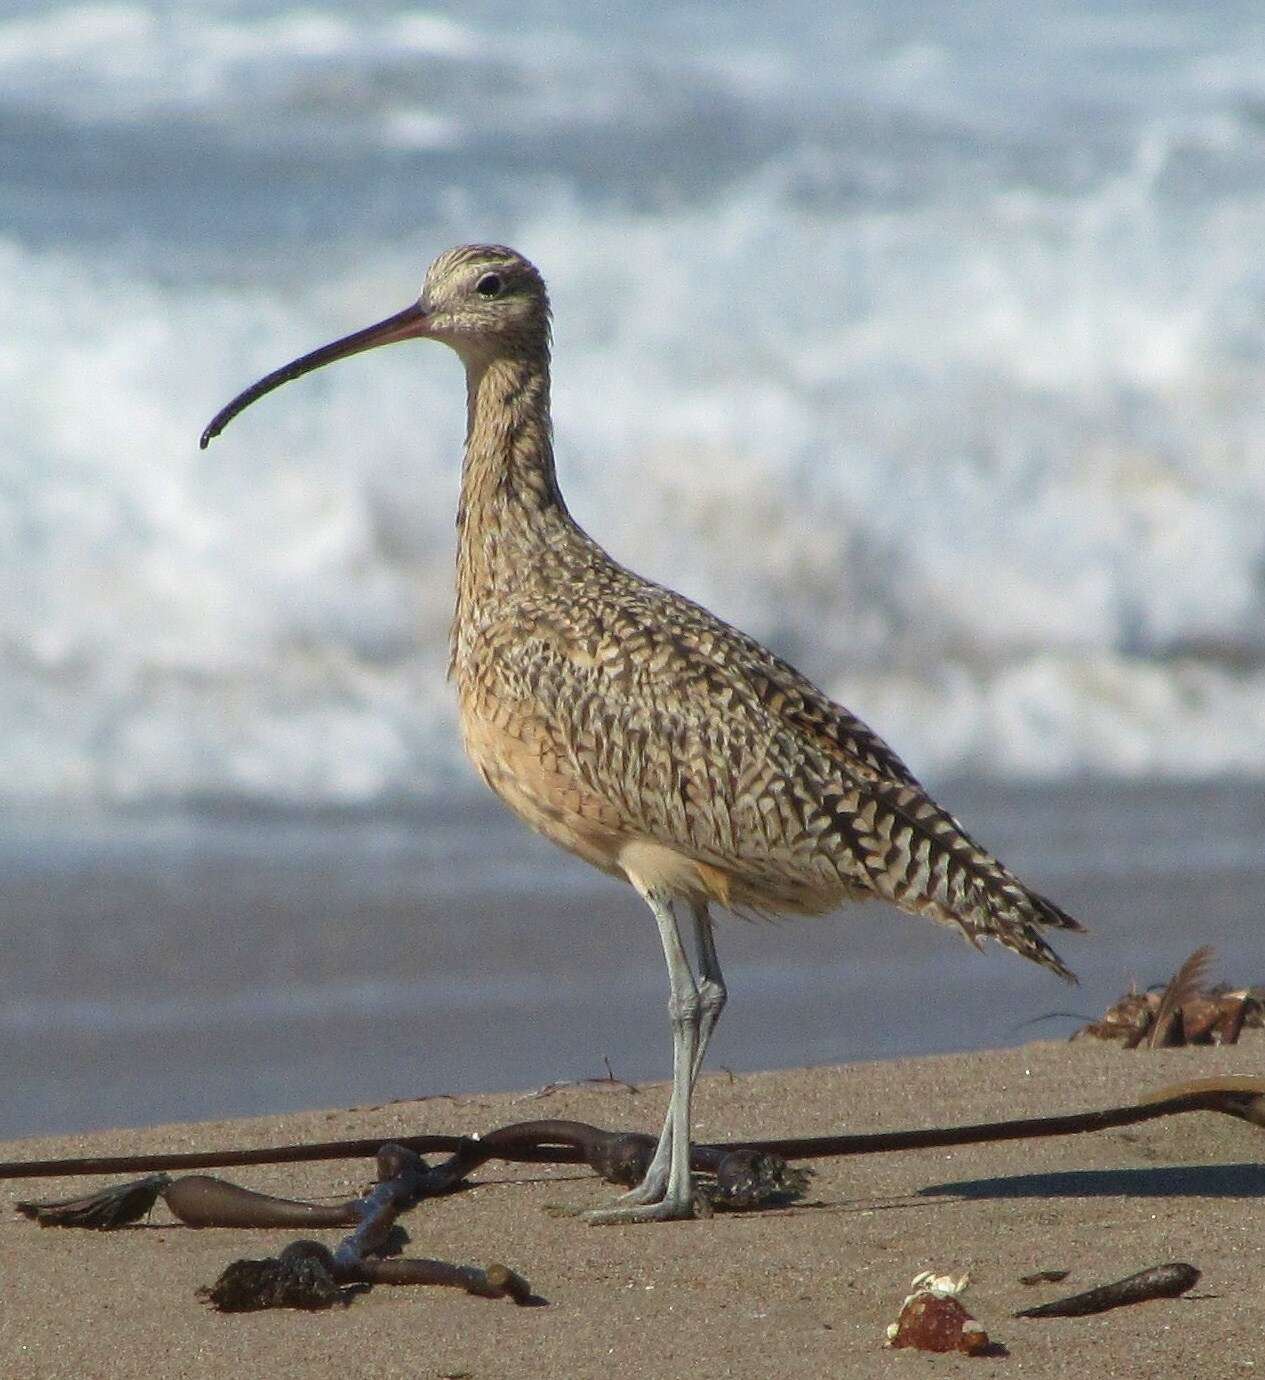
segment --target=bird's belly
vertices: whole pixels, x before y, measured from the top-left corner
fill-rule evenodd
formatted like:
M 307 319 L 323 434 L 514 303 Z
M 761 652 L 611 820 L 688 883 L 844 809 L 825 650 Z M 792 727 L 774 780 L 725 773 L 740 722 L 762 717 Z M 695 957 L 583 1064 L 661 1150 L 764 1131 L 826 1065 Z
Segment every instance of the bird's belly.
M 561 847 L 603 871 L 626 880 L 643 891 L 660 889 L 704 903 L 711 900 L 730 905 L 730 878 L 725 869 L 708 864 L 671 845 L 648 837 L 628 816 L 576 778 L 543 722 L 536 716 L 507 714 L 504 705 L 484 715 L 464 704 L 461 720 L 464 747 L 477 771 L 494 793 L 527 824 Z
M 535 717 L 506 714 L 481 714 L 464 704 L 461 716 L 462 745 L 480 777 L 518 817 L 554 843 L 604 871 L 620 876 L 626 875 L 618 860 L 629 837 L 614 809 L 573 778 L 544 725 Z
M 559 846 L 605 872 L 626 879 L 642 890 L 662 888 L 678 896 L 753 912 L 817 914 L 866 892 L 839 879 L 800 870 L 791 860 L 763 857 L 755 839 L 749 840 L 754 856 L 744 856 L 744 850 L 714 850 L 671 839 L 644 821 L 640 824 L 578 779 L 543 719 L 530 713 L 517 714 L 503 704 L 485 707 L 466 700 L 462 703 L 461 728 L 465 751 L 484 782 L 519 818 Z

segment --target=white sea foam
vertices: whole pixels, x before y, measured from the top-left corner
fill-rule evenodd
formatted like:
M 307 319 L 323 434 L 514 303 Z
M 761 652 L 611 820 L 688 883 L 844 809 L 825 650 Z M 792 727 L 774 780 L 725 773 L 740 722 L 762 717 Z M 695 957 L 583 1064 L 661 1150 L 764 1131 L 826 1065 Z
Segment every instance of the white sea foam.
M 10 98 L 21 93 L 36 104 L 68 111 L 134 119 L 148 108 L 234 111 L 243 121 L 259 115 L 259 102 L 278 109 L 310 101 L 319 91 L 296 89 L 296 83 L 330 69 L 355 70 L 393 60 L 468 57 L 478 51 L 477 32 L 445 15 L 417 10 L 376 18 L 314 7 L 283 8 L 273 13 L 242 15 L 231 5 L 159 8 L 150 4 L 103 3 L 51 6 L 42 13 L 0 18 L 0 73 L 10 85 Z
M 0 22 L 0 70 L 11 105 L 48 111 L 95 139 L 126 116 L 150 139 L 177 105 L 199 121 L 196 146 L 228 207 L 218 226 L 265 225 L 215 257 L 194 225 L 166 231 L 170 192 L 67 182 L 41 222 L 29 197 L 8 203 L 28 229 L 1 242 L 0 388 L 0 791 L 9 796 L 139 801 L 221 795 L 284 802 L 367 803 L 452 789 L 462 775 L 444 664 L 462 406 L 457 362 L 430 345 L 394 348 L 288 386 L 250 411 L 204 456 L 195 437 L 214 409 L 255 376 L 408 300 L 431 253 L 459 238 L 510 239 L 542 264 L 556 302 L 556 437 L 563 484 L 576 515 L 622 560 L 693 595 L 776 646 L 887 735 L 920 772 L 1265 773 L 1265 316 L 1265 194 L 1241 66 L 1150 58 L 1169 85 L 1123 81 L 1119 113 L 1082 145 L 1075 130 L 1029 148 L 1025 109 L 966 40 L 913 47 L 857 41 L 857 89 L 842 96 L 787 45 L 728 32 L 678 66 L 639 46 L 636 67 L 558 84 L 601 48 L 579 21 L 552 46 L 538 27 L 507 80 L 504 17 L 257 7 L 161 12 L 140 5 L 55 8 Z M 731 117 L 774 142 L 733 166 L 729 124 L 709 134 L 689 96 L 692 80 L 737 102 Z M 1097 29 L 1069 33 L 1034 100 L 1056 106 Z M 272 183 L 296 169 L 288 194 L 329 182 L 290 222 Z M 442 177 L 430 163 L 470 138 L 491 152 Z M 293 120 L 329 142 L 292 162 Z M 115 197 L 128 237 L 88 228 Z M 668 180 L 653 207 L 620 191 Z M 688 11 L 627 21 L 689 26 Z

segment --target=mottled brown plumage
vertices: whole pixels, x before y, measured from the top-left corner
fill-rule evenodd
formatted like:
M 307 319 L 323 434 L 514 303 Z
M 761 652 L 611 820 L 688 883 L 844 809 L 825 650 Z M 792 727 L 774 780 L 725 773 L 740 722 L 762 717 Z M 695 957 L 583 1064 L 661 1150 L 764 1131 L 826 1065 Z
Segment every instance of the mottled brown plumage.
M 1041 927 L 1081 928 L 1072 918 L 1025 886 L 928 797 L 899 758 L 871 730 L 761 645 L 687 599 L 636 575 L 613 560 L 570 516 L 555 479 L 549 404 L 549 307 L 538 270 L 511 249 L 474 245 L 451 250 L 434 261 L 417 306 L 271 374 L 220 413 L 206 437 L 266 390 L 341 355 L 410 336 L 429 336 L 453 346 L 467 367 L 468 428 L 458 518 L 457 592 L 449 668 L 458 688 L 464 745 L 481 777 L 521 818 L 563 847 L 638 888 L 657 915 L 669 965 L 676 1055 L 673 1103 L 652 1171 L 629 1205 L 602 1220 L 685 1215 L 690 1209 L 688 1174 L 681 1169 L 692 1081 L 725 996 L 706 907 L 712 904 L 758 913 L 822 913 L 846 901 L 878 897 L 958 929 L 974 943 L 989 937 L 1069 979 L 1071 974 L 1040 934 Z M 672 909 L 683 902 L 692 909 L 702 980 L 689 975 Z
M 498 353 L 468 361 L 469 425 L 459 518 L 458 585 L 451 668 L 458 685 L 467 750 L 489 785 L 534 827 L 608 871 L 621 875 L 620 854 L 630 844 L 652 843 L 678 855 L 689 898 L 764 912 L 824 912 L 846 900 L 875 895 L 961 929 L 972 939 L 988 936 L 1070 977 L 1035 926 L 1078 927 L 1065 914 L 1026 888 L 927 797 L 900 759 L 867 727 L 755 641 L 677 593 L 643 579 L 612 560 L 571 518 L 556 484 L 550 435 L 547 310 L 544 286 L 535 270 L 508 249 L 471 246 L 441 257 L 428 276 L 428 293 L 494 269 L 539 308 Z

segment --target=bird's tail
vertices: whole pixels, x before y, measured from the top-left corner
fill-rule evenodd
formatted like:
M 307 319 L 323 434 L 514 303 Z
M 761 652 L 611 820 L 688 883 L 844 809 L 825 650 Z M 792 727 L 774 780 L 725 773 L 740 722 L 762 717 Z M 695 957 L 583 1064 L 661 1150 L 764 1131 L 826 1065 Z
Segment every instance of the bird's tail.
M 977 948 L 983 938 L 991 938 L 1074 983 L 1077 979 L 1039 933 L 1041 927 L 1080 931 L 1085 927 L 1051 902 L 1027 887 L 999 861 L 973 841 L 957 821 L 914 785 L 867 781 L 854 808 L 844 811 L 852 851 L 865 867 L 867 879 L 877 893 L 901 908 L 958 927 Z

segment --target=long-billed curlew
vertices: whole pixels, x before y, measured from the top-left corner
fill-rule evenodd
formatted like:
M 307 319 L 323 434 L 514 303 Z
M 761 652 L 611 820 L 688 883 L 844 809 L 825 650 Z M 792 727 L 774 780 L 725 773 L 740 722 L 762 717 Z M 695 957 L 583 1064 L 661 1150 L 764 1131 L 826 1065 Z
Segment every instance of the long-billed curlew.
M 1024 885 L 931 800 L 899 758 L 871 730 L 764 647 L 687 599 L 620 566 L 574 522 L 558 489 L 551 442 L 549 303 L 540 272 L 519 254 L 501 246 L 469 245 L 446 251 L 431 265 L 418 301 L 391 317 L 302 357 L 256 382 L 219 412 L 200 438 L 203 448 L 237 413 L 274 388 L 332 361 L 387 343 L 427 337 L 452 346 L 467 370 L 467 431 L 458 514 L 456 604 L 450 643 L 450 673 L 457 681 L 464 746 L 481 777 L 516 814 L 556 843 L 634 886 L 655 915 L 668 968 L 674 1079 L 665 1123 L 645 1179 L 613 1207 L 588 1214 L 593 1221 L 638 1221 L 692 1216 L 689 1150 L 691 1091 L 726 996 L 708 909 L 711 904 L 749 912 L 820 914 L 848 901 L 876 897 L 957 928 L 977 947 L 986 936 L 1074 981 L 1038 928 L 1082 929 L 1076 921 Z M 686 954 L 677 907 L 689 908 L 699 976 Z

